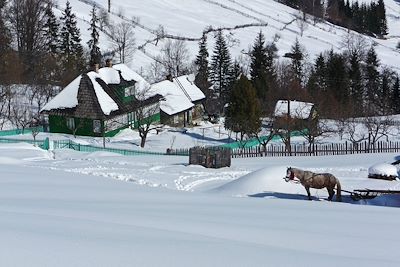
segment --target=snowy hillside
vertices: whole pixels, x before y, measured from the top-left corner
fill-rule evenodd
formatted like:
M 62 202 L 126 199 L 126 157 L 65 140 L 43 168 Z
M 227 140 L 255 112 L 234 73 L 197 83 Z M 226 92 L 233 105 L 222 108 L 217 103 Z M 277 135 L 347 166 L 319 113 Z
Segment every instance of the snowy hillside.
M 154 42 L 157 30 L 162 27 L 167 35 L 188 38 L 187 45 L 193 60 L 197 53 L 198 47 L 198 40 L 205 28 L 211 26 L 215 28 L 221 27 L 231 29 L 224 32 L 229 35 L 232 53 L 234 57 L 243 56 L 253 42 L 257 33 L 261 30 L 265 33 L 268 42 L 277 37 L 278 54 L 282 56 L 289 51 L 296 38 L 305 46 L 311 59 L 318 53 L 330 49 L 341 50 L 343 38 L 349 33 L 346 29 L 327 23 L 318 23 L 314 25 L 310 17 L 301 37 L 300 23 L 295 19 L 300 15 L 298 11 L 274 1 L 255 0 L 251 1 L 241 0 L 172 0 L 168 1 L 158 0 L 147 1 L 137 0 L 122 0 L 120 1 L 112 1 L 110 20 L 119 22 L 122 18 L 130 21 L 134 20 L 137 24 L 135 29 L 136 45 L 142 49 L 137 50 L 132 61 L 128 64 L 139 73 L 144 71 L 152 61 L 152 57 L 158 55 L 164 41 Z M 365 37 L 369 41 L 377 44 L 376 50 L 383 64 L 388 65 L 400 71 L 398 65 L 400 54 L 395 48 L 400 38 L 400 4 L 394 0 L 385 0 L 389 32 L 387 39 L 383 40 Z M 107 9 L 107 0 L 70 0 L 72 9 L 77 14 L 84 43 L 89 39 L 89 29 L 90 11 L 94 2 L 98 7 Z M 103 33 L 100 46 L 106 50 L 109 46 L 107 39 Z M 66 1 L 62 0 L 58 2 L 57 14 L 60 15 Z M 232 29 L 238 26 L 255 24 L 264 26 L 254 26 L 238 29 Z M 209 33 L 209 44 L 211 50 L 213 33 Z

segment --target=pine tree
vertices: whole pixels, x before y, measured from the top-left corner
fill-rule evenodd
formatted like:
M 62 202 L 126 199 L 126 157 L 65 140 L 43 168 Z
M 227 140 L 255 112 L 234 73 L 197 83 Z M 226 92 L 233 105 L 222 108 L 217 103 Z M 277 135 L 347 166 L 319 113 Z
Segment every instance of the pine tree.
M 53 6 L 51 1 L 48 2 L 46 9 L 46 21 L 44 29 L 44 35 L 46 46 L 45 46 L 51 54 L 55 55 L 59 53 L 60 44 L 59 33 L 59 23 L 58 23 L 53 11 Z
M 209 67 L 209 63 L 208 59 L 209 55 L 207 47 L 207 35 L 204 33 L 199 43 L 199 52 L 196 58 L 195 63 L 197 70 L 197 74 L 195 78 L 195 83 L 197 87 L 199 87 L 206 96 L 208 98 L 210 97 L 210 93 L 209 91 L 210 85 L 209 78 L 210 72 Z
M 361 72 L 360 61 L 358 54 L 359 53 L 353 52 L 350 56 L 350 65 L 348 73 L 350 88 L 350 96 L 354 109 L 355 114 L 358 115 L 362 115 L 363 113 L 363 96 L 364 94 L 363 89 L 364 89 L 363 85 Z
M 80 32 L 77 26 L 76 16 L 72 12 L 71 7 L 69 1 L 67 1 L 65 10 L 63 12 L 63 16 L 61 19 L 62 23 L 61 34 L 61 46 L 60 48 L 63 60 L 64 70 L 70 74 L 68 76 L 74 77 L 85 69 L 83 54 L 83 48 L 81 42 Z
M 367 57 L 366 58 L 364 74 L 366 87 L 366 94 L 367 104 L 372 110 L 376 103 L 377 99 L 377 89 L 379 86 L 379 70 L 378 72 L 379 65 L 379 61 L 377 57 L 377 55 L 373 46 L 371 46 L 371 47 L 367 53 Z
M 250 81 L 243 75 L 238 79 L 233 88 L 229 99 L 225 122 L 225 127 L 231 130 L 240 134 L 240 140 L 244 141 L 245 136 L 249 137 L 255 135 L 260 131 L 261 125 L 261 110 L 259 101 L 258 101 L 256 92 Z
M 324 56 L 323 58 L 322 52 L 317 58 L 314 65 L 313 69 L 308 82 L 307 88 L 311 96 L 315 98 L 322 93 L 326 92 L 326 66 Z
M 377 18 L 378 22 L 378 27 L 380 36 L 381 35 L 386 35 L 387 33 L 387 24 L 385 7 L 384 2 L 383 0 L 378 0 L 378 3 L 376 13 Z
M 303 63 L 304 55 L 303 50 L 300 44 L 298 39 L 296 37 L 296 40 L 294 44 L 291 49 L 291 68 L 295 82 L 296 82 L 301 85 L 303 78 Z
M 331 50 L 328 56 L 326 64 L 326 74 L 327 92 L 335 97 L 336 100 L 343 105 L 347 103 L 349 95 L 349 86 L 346 68 L 346 61 L 343 55 L 337 54 Z
M 91 34 L 90 33 L 91 38 L 87 43 L 89 48 L 90 56 L 89 62 L 89 66 L 93 66 L 96 64 L 100 64 L 101 60 L 101 54 L 99 46 L 98 48 L 99 38 L 99 34 L 97 30 L 97 26 L 98 20 L 96 12 L 96 8 L 94 5 L 93 8 L 91 12 L 91 22 L 89 30 Z
M 251 58 L 250 69 L 251 80 L 255 89 L 256 89 L 259 100 L 264 100 L 266 96 L 268 90 L 267 83 L 267 75 L 266 71 L 267 59 L 267 52 L 265 44 L 265 38 L 262 32 L 260 31 L 255 40 L 252 50 L 250 54 Z
M 390 106 L 391 88 L 392 77 L 393 75 L 392 71 L 388 69 L 384 69 L 380 75 L 380 82 L 378 92 L 378 99 L 377 104 L 379 108 L 378 111 L 378 115 L 388 115 L 391 110 Z
M 399 77 L 400 76 L 396 75 L 395 82 L 393 86 L 392 93 L 391 102 L 392 108 L 392 112 L 393 110 L 394 114 L 400 114 L 400 84 Z
M 229 90 L 231 78 L 231 70 L 232 66 L 230 54 L 224 37 L 222 31 L 218 31 L 216 37 L 216 41 L 215 46 L 213 52 L 211 66 L 210 78 L 213 84 L 214 90 L 217 95 L 221 101 L 221 110 L 225 103 L 224 101 L 225 95 L 229 94 L 227 91 Z

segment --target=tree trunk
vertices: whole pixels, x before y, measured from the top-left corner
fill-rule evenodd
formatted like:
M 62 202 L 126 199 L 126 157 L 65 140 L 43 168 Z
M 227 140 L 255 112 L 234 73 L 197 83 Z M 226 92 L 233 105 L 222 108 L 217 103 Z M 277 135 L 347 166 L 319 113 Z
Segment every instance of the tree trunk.
M 143 148 L 144 148 L 146 140 L 146 135 L 145 135 L 141 137 L 141 142 L 140 146 Z

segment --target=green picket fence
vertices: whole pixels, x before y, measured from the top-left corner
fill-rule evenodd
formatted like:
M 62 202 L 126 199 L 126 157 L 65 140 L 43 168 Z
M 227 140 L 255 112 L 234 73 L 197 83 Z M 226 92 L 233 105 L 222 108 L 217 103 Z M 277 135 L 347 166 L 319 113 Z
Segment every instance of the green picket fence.
M 43 149 L 45 149 L 47 150 L 49 146 L 49 141 L 48 139 L 44 140 L 30 140 L 14 139 L 4 138 L 0 138 L 0 143 L 25 143 L 32 144 Z
M 43 149 L 48 150 L 51 148 L 54 149 L 65 149 L 65 148 L 83 152 L 96 152 L 100 151 L 109 152 L 115 153 L 128 156 L 147 155 L 151 156 L 152 155 L 158 155 L 166 156 L 164 155 L 173 156 L 188 156 L 188 152 L 185 150 L 170 150 L 165 153 L 159 152 L 144 151 L 134 150 L 128 150 L 113 148 L 95 147 L 97 146 L 84 145 L 77 143 L 72 142 L 74 141 L 68 140 L 59 140 L 51 141 L 47 138 L 44 140 L 29 140 L 6 138 L 0 138 L 0 143 L 25 143 L 32 144 Z M 52 144 L 49 143 L 52 142 Z
M 44 132 L 43 126 L 37 126 L 39 127 L 34 127 L 22 129 L 18 129 L 6 130 L 0 131 L 0 136 L 9 136 L 25 134 L 31 134 L 33 130 L 34 131 Z
M 77 143 L 75 143 L 70 140 L 62 140 L 60 141 L 53 141 L 54 147 L 54 149 L 61 149 L 65 148 L 83 152 L 97 152 L 101 151 L 106 152 L 110 152 L 128 156 L 147 155 L 151 156 L 152 155 L 168 155 L 183 156 L 187 156 L 187 154 L 183 153 L 179 153 L 182 151 L 175 151 L 168 153 L 157 152 L 145 151 L 132 150 L 128 150 L 113 148 L 95 147 L 97 146 L 84 145 Z

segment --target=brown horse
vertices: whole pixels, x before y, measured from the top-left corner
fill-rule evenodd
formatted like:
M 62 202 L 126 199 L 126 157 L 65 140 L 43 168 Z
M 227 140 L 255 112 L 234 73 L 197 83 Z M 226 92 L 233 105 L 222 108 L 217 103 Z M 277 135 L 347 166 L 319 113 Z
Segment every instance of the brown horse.
M 310 188 L 314 188 L 319 189 L 326 187 L 328 191 L 329 195 L 328 200 L 331 201 L 335 193 L 334 190 L 336 185 L 337 190 L 336 201 L 342 201 L 341 196 L 341 185 L 338 179 L 333 175 L 329 173 L 314 173 L 310 171 L 304 171 L 300 169 L 290 167 L 287 168 L 286 181 L 292 180 L 296 177 L 305 188 L 307 192 L 309 200 L 311 200 Z

